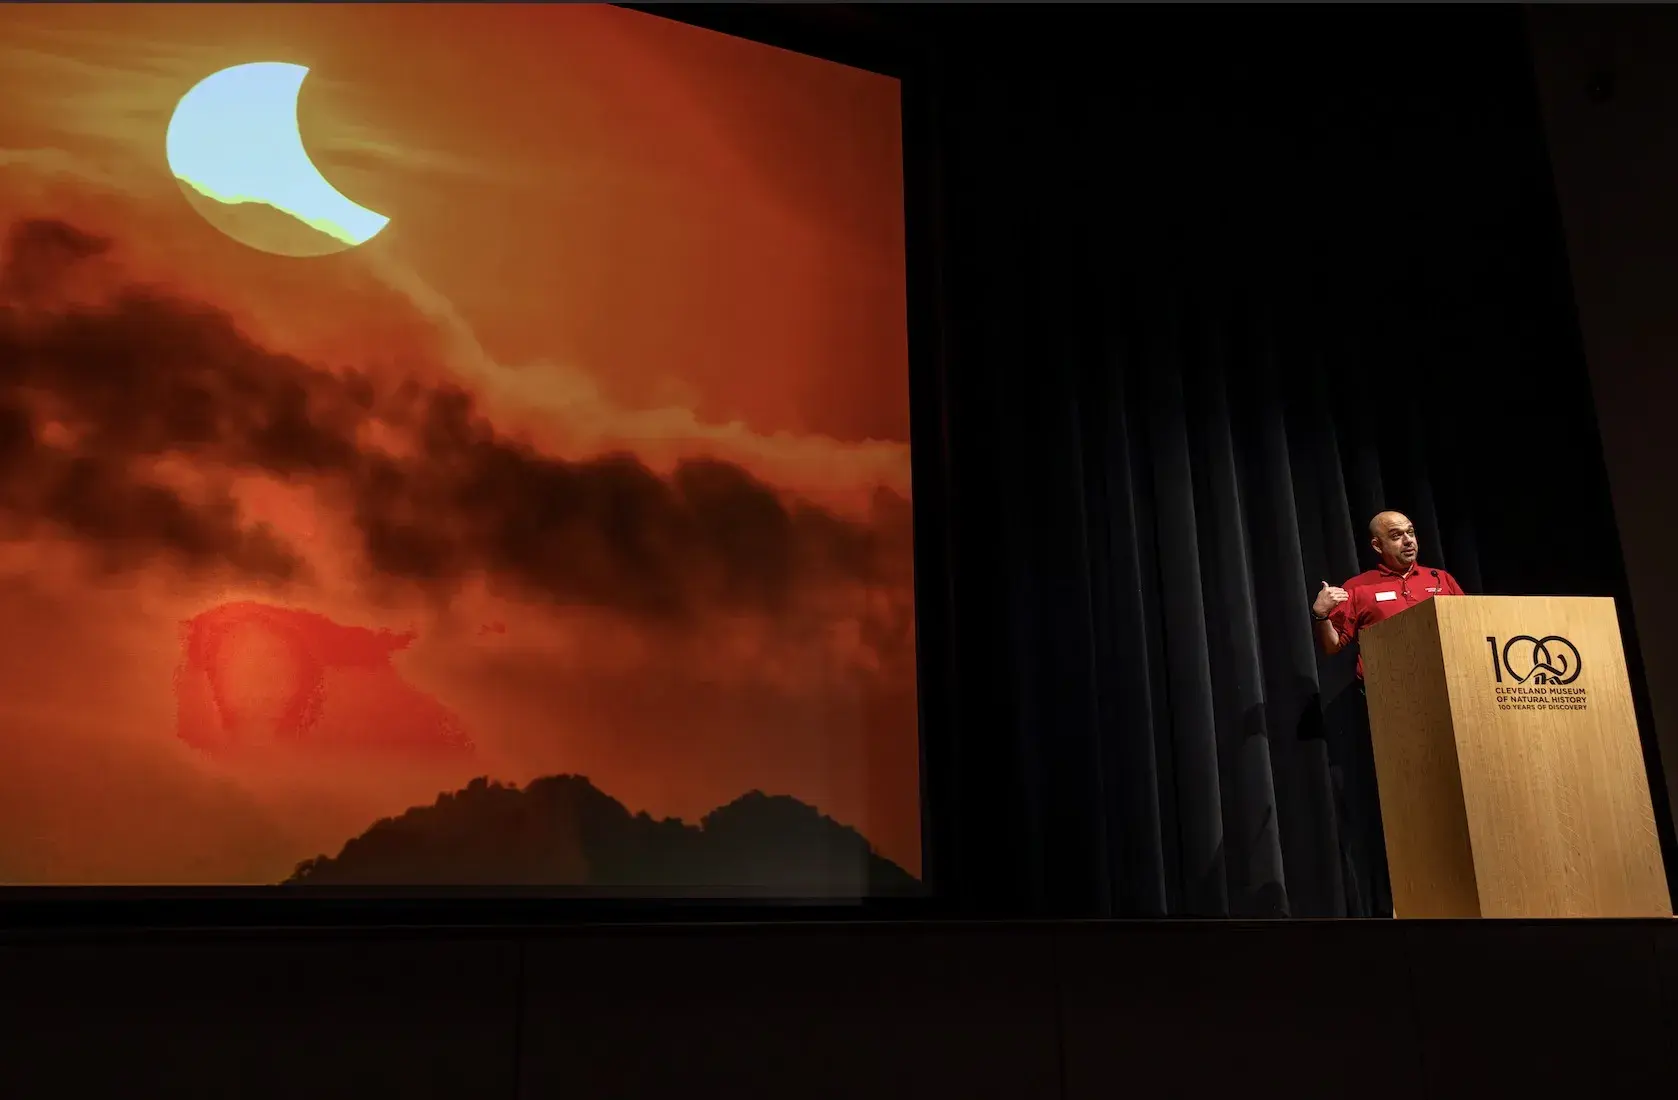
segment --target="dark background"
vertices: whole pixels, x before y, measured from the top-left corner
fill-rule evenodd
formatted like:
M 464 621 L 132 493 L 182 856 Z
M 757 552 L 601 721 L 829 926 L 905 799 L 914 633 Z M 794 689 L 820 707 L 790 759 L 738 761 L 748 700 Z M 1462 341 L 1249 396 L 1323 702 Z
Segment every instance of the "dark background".
M 1364 568 L 1358 527 L 1379 506 L 1403 507 L 1418 521 L 1427 558 L 1478 591 L 1612 594 L 1619 600 L 1652 770 L 1658 761 L 1650 697 L 1672 702 L 1661 551 L 1668 545 L 1673 333 L 1663 293 L 1678 272 L 1667 202 L 1678 84 L 1661 61 L 1678 38 L 1672 9 L 1085 7 L 678 8 L 674 15 L 857 63 L 907 69 L 918 531 L 929 860 L 942 916 L 1338 916 L 1378 905 L 1354 805 L 1361 764 L 1345 710 L 1348 664 L 1316 660 L 1302 606 L 1310 589 Z M 0 985 L 24 1024 L 0 1030 L 0 1059 L 23 1094 L 451 1096 L 672 1095 L 701 1085 L 738 1095 L 1071 1097 L 1142 1087 L 1152 1095 L 1365 1096 L 1556 1091 L 1627 1095 L 1670 1081 L 1678 1015 L 1678 950 L 1665 923 L 1270 922 L 855 925 L 380 931 L 392 911 L 345 905 L 326 917 L 362 931 L 94 932 L 18 915 L 0 950 Z M 77 920 L 181 923 L 177 909 L 77 911 Z M 302 910 L 244 912 L 245 923 L 305 924 Z M 1621 69 L 1613 97 L 1588 72 L 1606 57 Z M 504 918 L 512 909 L 462 907 L 454 922 Z

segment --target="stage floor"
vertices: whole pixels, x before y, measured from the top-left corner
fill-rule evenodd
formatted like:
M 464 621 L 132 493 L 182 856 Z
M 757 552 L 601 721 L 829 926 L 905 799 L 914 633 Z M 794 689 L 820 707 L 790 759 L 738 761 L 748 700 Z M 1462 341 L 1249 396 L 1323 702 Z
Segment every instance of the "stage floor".
M 0 937 L 0 982 L 10 1021 L 0 1029 L 0 1093 L 21 1097 L 648 1097 L 1067 1098 L 1142 1096 L 1414 1097 L 1552 1095 L 1663 1095 L 1678 1076 L 1678 925 L 1671 921 L 1441 922 L 1373 921 L 1276 922 L 858 923 L 579 925 L 549 929 L 15 930 Z

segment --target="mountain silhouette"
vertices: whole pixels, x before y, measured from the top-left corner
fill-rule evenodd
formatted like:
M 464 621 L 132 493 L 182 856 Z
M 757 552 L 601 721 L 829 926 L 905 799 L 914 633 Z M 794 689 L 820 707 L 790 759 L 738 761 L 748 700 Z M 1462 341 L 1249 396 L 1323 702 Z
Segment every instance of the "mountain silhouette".
M 612 888 L 701 887 L 730 888 L 795 897 L 889 895 L 915 892 L 917 879 L 873 851 L 864 836 L 795 798 L 752 792 L 704 816 L 698 825 L 633 813 L 581 776 L 561 775 L 537 779 L 523 788 L 479 778 L 460 791 L 442 793 L 434 803 L 379 822 L 346 844 L 337 857 L 319 856 L 300 864 L 285 885 L 320 886 L 436 885 L 591 886 L 608 895 Z

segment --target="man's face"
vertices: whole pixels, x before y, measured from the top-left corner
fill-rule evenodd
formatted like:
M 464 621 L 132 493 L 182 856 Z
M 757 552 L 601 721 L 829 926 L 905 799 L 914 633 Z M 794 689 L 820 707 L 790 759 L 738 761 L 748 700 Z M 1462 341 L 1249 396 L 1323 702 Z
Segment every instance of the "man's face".
M 1372 524 L 1372 544 L 1387 566 L 1398 571 L 1403 571 L 1414 564 L 1417 557 L 1418 545 L 1414 528 L 1410 520 L 1402 514 L 1388 512 L 1376 517 Z

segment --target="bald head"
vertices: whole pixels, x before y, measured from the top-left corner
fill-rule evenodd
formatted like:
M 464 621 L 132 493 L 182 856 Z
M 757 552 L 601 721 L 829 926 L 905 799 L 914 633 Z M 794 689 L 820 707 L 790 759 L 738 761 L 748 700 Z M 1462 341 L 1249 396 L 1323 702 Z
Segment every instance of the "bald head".
M 1411 523 L 1407 516 L 1400 512 L 1389 510 L 1376 514 L 1369 522 L 1368 527 L 1370 537 L 1379 537 L 1391 529 L 1410 527 Z
M 1380 556 L 1383 564 L 1396 572 L 1404 572 L 1415 564 L 1419 547 L 1412 522 L 1402 513 L 1386 509 L 1370 519 L 1369 530 L 1372 546 Z

